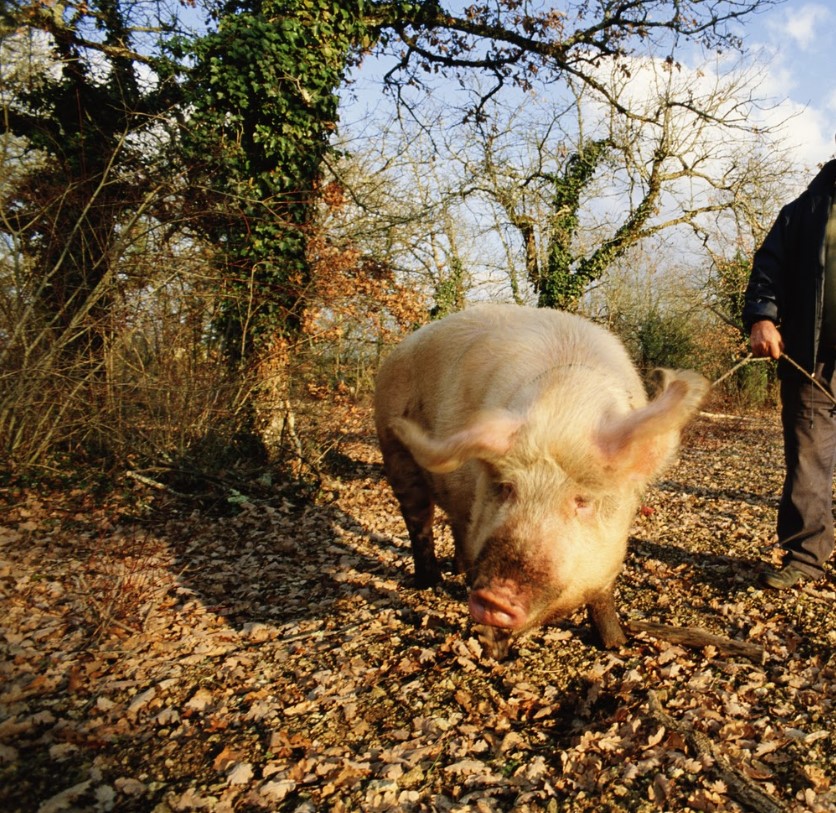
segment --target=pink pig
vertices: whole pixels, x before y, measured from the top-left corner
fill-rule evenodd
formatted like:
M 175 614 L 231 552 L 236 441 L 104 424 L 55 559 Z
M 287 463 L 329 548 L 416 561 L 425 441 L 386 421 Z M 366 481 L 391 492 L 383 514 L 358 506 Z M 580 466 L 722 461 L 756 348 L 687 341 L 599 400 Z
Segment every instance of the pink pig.
M 576 314 L 511 305 L 478 305 L 422 327 L 393 350 L 379 369 L 375 398 L 376 426 L 386 473 L 402 511 L 411 542 L 417 585 L 430 587 L 442 578 L 433 545 L 433 514 L 436 503 L 448 514 L 453 532 L 457 569 L 468 574 L 470 615 L 479 628 L 490 655 L 504 658 L 513 636 L 587 605 L 604 647 L 618 647 L 626 641 L 614 606 L 613 586 L 625 559 L 628 532 L 644 486 L 666 466 L 678 450 L 681 429 L 696 411 L 708 385 L 704 378 L 691 371 L 662 371 L 662 392 L 649 403 L 638 373 L 618 338 Z

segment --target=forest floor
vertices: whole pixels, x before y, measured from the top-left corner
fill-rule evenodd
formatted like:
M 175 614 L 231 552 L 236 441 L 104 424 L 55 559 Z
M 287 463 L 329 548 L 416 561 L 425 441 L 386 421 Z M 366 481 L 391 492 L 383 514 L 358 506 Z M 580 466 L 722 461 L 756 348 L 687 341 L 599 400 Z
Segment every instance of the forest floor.
M 413 589 L 407 535 L 382 473 L 368 412 L 346 407 L 329 458 L 331 478 L 316 505 L 261 490 L 256 496 L 234 494 L 235 511 L 211 511 L 127 479 L 122 492 L 8 487 L 0 493 L 0 806 L 7 813 L 73 811 L 552 811 L 836 811 L 836 583 L 832 569 L 825 580 L 783 593 L 759 589 L 756 577 L 774 557 L 773 523 L 783 470 L 777 416 L 697 420 L 687 432 L 679 462 L 648 491 L 633 527 L 616 598 L 623 617 L 703 630 L 762 648 L 762 657 L 729 656 L 715 646 L 689 647 L 640 633 L 614 653 L 597 649 L 583 613 L 527 635 L 501 663 L 484 656 L 468 622 L 463 581 L 449 573 L 436 591 Z M 440 519 L 441 554 L 451 556 L 449 533 Z

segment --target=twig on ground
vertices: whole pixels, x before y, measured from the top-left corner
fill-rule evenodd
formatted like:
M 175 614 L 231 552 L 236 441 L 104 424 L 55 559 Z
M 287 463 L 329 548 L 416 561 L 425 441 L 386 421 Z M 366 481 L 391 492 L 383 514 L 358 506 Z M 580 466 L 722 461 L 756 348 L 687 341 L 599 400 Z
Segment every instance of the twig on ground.
M 764 652 L 761 647 L 750 643 L 713 634 L 699 628 L 691 627 L 677 627 L 654 622 L 629 619 L 624 622 L 624 626 L 632 633 L 646 632 L 655 637 L 688 647 L 699 648 L 714 646 L 721 654 L 747 658 L 758 663 L 763 663 Z
M 655 691 L 649 689 L 648 694 L 649 709 L 652 717 L 668 729 L 681 735 L 692 749 L 701 755 L 708 755 L 713 761 L 717 772 L 728 789 L 729 795 L 746 808 L 759 813 L 785 813 L 786 809 L 782 804 L 736 770 L 722 754 L 709 737 L 684 721 L 675 719 L 665 711 Z
M 714 413 L 701 410 L 699 413 L 699 417 L 712 421 L 718 421 L 731 420 L 743 422 L 756 422 L 757 418 L 748 416 L 720 413 Z
M 153 489 L 167 492 L 179 498 L 188 499 L 192 499 L 194 495 L 188 495 L 178 491 L 160 482 L 134 471 L 125 471 L 125 476 Z

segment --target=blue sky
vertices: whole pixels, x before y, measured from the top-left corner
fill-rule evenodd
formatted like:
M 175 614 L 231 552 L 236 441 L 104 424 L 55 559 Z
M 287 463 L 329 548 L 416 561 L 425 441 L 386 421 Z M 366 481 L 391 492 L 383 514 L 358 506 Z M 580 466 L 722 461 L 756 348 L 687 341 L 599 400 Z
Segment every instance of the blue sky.
M 785 140 L 802 168 L 815 170 L 816 165 L 836 156 L 836 33 L 836 4 L 831 0 L 813 0 L 809 2 L 787 0 L 746 18 L 737 32 L 743 36 L 746 55 L 743 65 L 760 74 L 757 94 L 776 108 L 763 116 L 768 124 L 787 120 L 782 130 Z M 375 107 L 374 97 L 381 91 L 375 79 L 365 83 L 379 70 L 371 59 L 359 73 L 359 92 L 366 106 Z M 736 55 L 728 54 L 729 61 L 736 60 Z M 696 62 L 691 68 L 698 69 Z
M 801 163 L 810 168 L 836 155 L 834 136 L 836 132 L 836 9 L 832 2 L 801 2 L 790 0 L 749 19 L 742 29 L 753 58 L 763 59 L 766 66 L 762 89 L 765 95 L 782 102 L 781 110 L 795 115 L 787 127 L 787 140 L 793 145 Z
M 786 201 L 800 192 L 821 164 L 836 155 L 836 4 L 831 0 L 788 0 L 745 19 L 738 32 L 744 39 L 744 54 L 729 52 L 719 56 L 683 44 L 676 57 L 682 62 L 681 76 L 698 88 L 704 83 L 710 87 L 718 74 L 743 75 L 741 104 L 749 113 L 749 123 L 779 127 L 780 138 L 769 137 L 762 142 L 761 149 L 788 149 L 800 174 L 788 173 L 786 179 Z M 344 106 L 342 134 L 361 147 L 367 142 L 380 140 L 373 126 L 391 112 L 391 105 L 382 92 L 380 82 L 383 70 L 377 60 L 368 60 L 357 73 L 358 82 L 346 98 L 356 93 L 356 101 Z M 636 83 L 636 95 L 641 98 L 644 57 L 637 56 L 630 81 Z M 708 155 L 723 160 L 725 142 L 714 148 L 710 136 L 706 136 Z M 473 234 L 484 234 L 479 229 L 488 221 L 483 211 L 478 213 Z M 435 99 L 445 99 L 450 87 L 439 81 Z M 745 102 L 750 93 L 763 102 L 751 110 Z M 681 262 L 686 253 L 681 244 L 676 242 L 677 261 Z M 484 260 L 486 244 L 481 244 L 475 255 Z M 451 108 L 457 103 L 456 90 L 453 86 L 451 100 Z M 741 149 L 746 150 L 745 135 L 741 135 Z M 560 0 L 551 0 L 555 7 L 560 7 Z M 758 138 L 750 135 L 754 147 Z M 547 88 L 545 95 L 556 91 Z M 465 0 L 448 0 L 452 4 Z

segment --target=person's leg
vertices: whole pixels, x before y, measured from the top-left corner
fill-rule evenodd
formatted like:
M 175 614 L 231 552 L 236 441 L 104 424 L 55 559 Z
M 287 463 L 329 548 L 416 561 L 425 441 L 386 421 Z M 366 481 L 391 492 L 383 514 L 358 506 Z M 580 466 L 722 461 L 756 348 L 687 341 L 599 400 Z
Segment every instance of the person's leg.
M 834 550 L 834 531 L 832 509 L 832 490 L 834 463 L 836 459 L 836 405 L 811 382 L 792 374 L 782 381 L 781 389 L 786 475 L 778 512 L 777 527 L 779 542 L 786 551 L 784 565 L 792 565 L 808 577 L 819 578 L 823 575 L 822 567 Z M 816 378 L 832 393 L 833 383 L 833 362 L 817 365 Z

